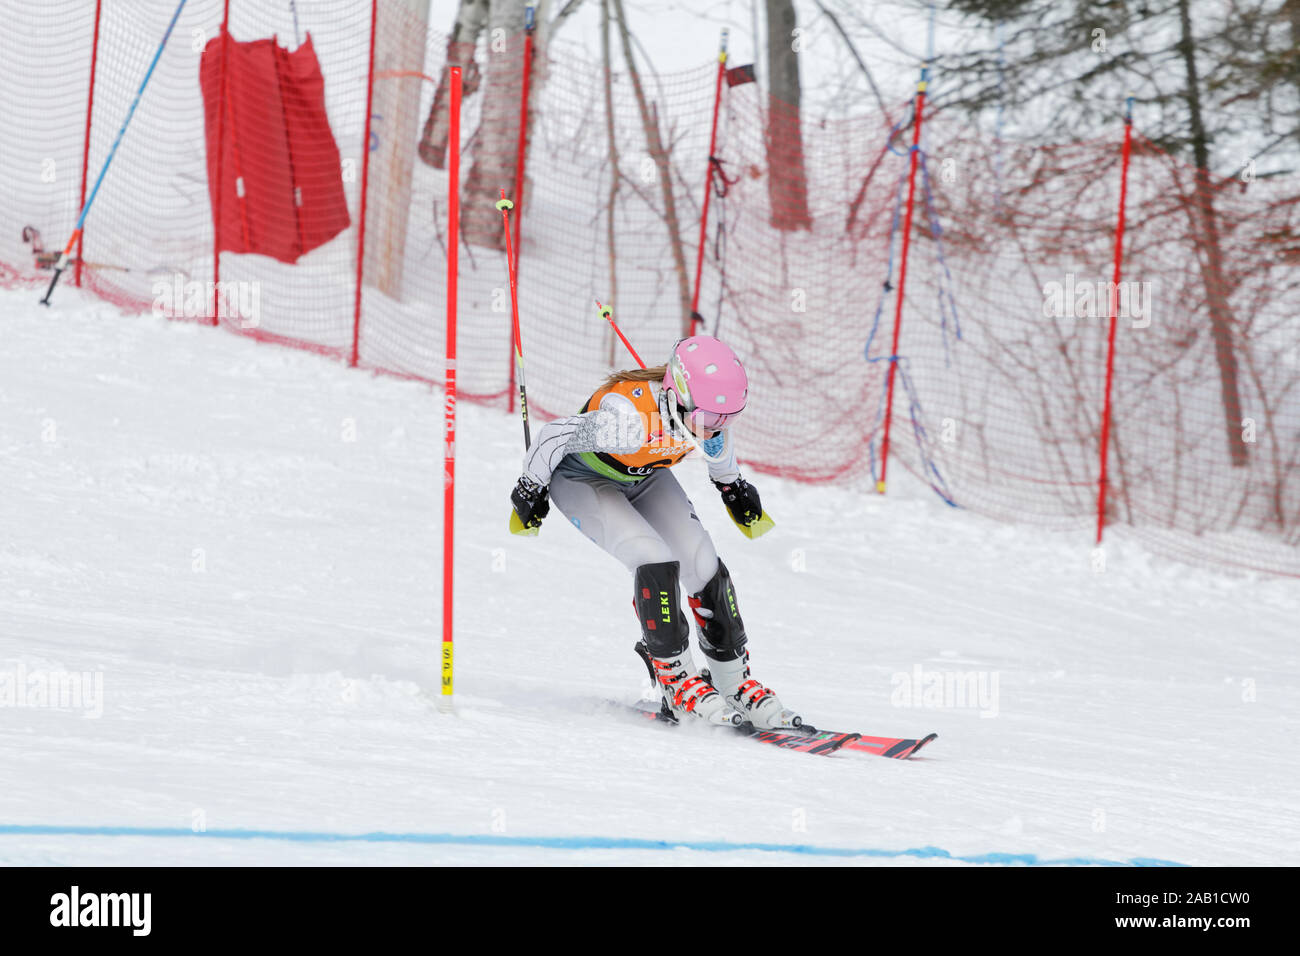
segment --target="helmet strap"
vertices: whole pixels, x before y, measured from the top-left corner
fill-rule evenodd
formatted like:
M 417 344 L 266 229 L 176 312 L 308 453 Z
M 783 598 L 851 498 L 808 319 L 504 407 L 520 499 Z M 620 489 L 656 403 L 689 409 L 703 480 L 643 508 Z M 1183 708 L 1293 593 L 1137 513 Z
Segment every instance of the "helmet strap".
M 722 448 L 717 456 L 711 455 L 704 448 L 702 442 L 686 425 L 677 413 L 678 404 L 674 396 L 670 396 L 667 389 L 663 389 L 660 393 L 662 407 L 661 412 L 666 411 L 668 419 L 675 435 L 690 444 L 699 451 L 706 461 L 716 463 L 726 460 L 731 451 L 731 438 L 730 429 L 726 428 L 722 429 L 724 437 Z

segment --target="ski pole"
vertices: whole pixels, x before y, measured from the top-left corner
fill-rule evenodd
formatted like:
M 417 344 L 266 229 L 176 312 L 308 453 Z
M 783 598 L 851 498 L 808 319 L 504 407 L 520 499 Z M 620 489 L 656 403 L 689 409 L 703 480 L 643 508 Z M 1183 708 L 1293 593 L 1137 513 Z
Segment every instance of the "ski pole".
M 511 295 L 513 336 L 519 387 L 520 407 L 522 417 L 526 452 L 531 445 L 530 425 L 528 419 L 525 379 L 516 284 L 516 266 L 513 260 L 509 212 L 514 206 L 513 202 L 506 198 L 502 187 L 500 200 L 496 204 L 496 208 L 502 212 L 506 247 L 508 276 Z
M 700 226 L 691 310 L 691 333 L 695 334 L 697 325 L 703 323 L 703 317 L 698 311 L 703 263 L 705 252 L 710 198 L 713 191 L 713 176 L 719 112 L 723 81 L 726 72 L 728 31 L 725 27 L 721 32 L 716 79 L 708 160 Z
M 82 232 L 86 216 L 97 195 L 104 178 L 157 64 L 187 0 L 180 0 L 166 31 L 157 49 L 108 155 L 103 164 L 91 193 L 79 214 L 73 233 L 58 260 L 53 278 L 41 303 L 48 306 L 55 287 Z
M 615 332 L 638 364 L 643 370 L 646 366 L 612 317 L 612 311 L 610 307 L 604 306 L 597 299 L 596 304 L 602 317 L 609 321 Z
M 496 208 L 502 212 L 507 256 L 507 269 L 512 301 L 512 325 L 520 404 L 524 435 L 525 452 L 531 447 L 531 436 L 528 418 L 525 377 L 517 296 L 516 275 L 516 265 L 513 260 L 509 212 L 514 206 L 513 202 L 505 197 L 504 189 L 501 189 L 501 198 L 496 204 Z M 509 525 L 512 534 L 534 536 L 538 534 L 538 527 L 525 527 L 516 512 L 512 509 Z

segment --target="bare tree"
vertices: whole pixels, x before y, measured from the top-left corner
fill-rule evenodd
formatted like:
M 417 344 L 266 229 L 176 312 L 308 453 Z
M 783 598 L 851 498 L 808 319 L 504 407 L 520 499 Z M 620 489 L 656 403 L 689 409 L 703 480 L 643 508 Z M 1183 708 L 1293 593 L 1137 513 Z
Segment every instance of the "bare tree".
M 1214 191 L 1210 180 L 1208 140 L 1201 107 L 1201 83 L 1198 73 L 1188 0 L 1178 0 L 1180 35 L 1178 51 L 1185 64 L 1187 81 L 1186 96 L 1193 153 L 1196 165 L 1196 206 L 1200 216 L 1205 252 L 1202 262 L 1202 271 L 1209 310 L 1217 365 L 1219 369 L 1228 444 L 1233 465 L 1240 467 L 1246 465 L 1246 451 L 1241 434 L 1242 410 L 1238 377 L 1238 364 L 1233 342 L 1233 320 L 1228 303 L 1219 226 L 1214 203 Z
M 795 37 L 796 17 L 792 0 L 766 0 L 770 107 L 766 135 L 766 146 L 769 169 L 768 186 L 772 225 L 785 231 L 810 228 L 811 223 L 807 200 L 807 181 L 802 140 L 800 112 L 801 86 Z
M 1135 100 L 1143 109 L 1143 134 L 1174 155 L 1190 153 L 1196 170 L 1194 188 L 1186 199 L 1195 216 L 1195 241 L 1212 333 L 1229 459 L 1234 467 L 1247 465 L 1247 451 L 1241 434 L 1242 406 L 1235 331 L 1239 324 L 1228 303 L 1233 284 L 1223 268 L 1222 230 L 1215 207 L 1217 191 L 1212 170 L 1216 134 L 1226 139 L 1238 134 L 1238 118 L 1228 109 L 1215 109 L 1211 126 L 1207 98 L 1213 97 L 1218 104 L 1243 93 L 1242 73 L 1227 68 L 1221 34 L 1198 39 L 1192 30 L 1191 0 L 1156 0 L 1132 5 L 1090 0 L 948 0 L 951 8 L 1009 28 L 1005 63 L 999 50 L 975 49 L 944 61 L 943 70 L 958 81 L 935 105 L 959 106 L 977 114 L 1000 100 L 1017 107 L 1030 135 L 1050 133 L 1034 128 L 1034 123 L 1049 122 L 1051 137 L 1059 140 L 1062 128 L 1081 140 L 1097 134 L 1103 126 L 1116 127 L 1126 90 L 1141 91 Z
M 487 21 L 490 0 L 461 0 L 456 19 L 448 36 L 445 68 L 442 72 L 429 114 L 425 122 L 418 148 L 418 156 L 426 164 L 436 168 L 444 168 L 449 133 L 448 127 L 449 67 L 456 66 L 462 68 L 462 97 L 473 96 L 479 87 L 480 76 L 475 58 L 475 51 L 479 37 Z
M 689 336 L 691 327 L 690 289 L 678 215 L 673 190 L 669 156 L 660 131 L 657 114 L 647 100 L 633 53 L 622 0 L 612 0 L 617 17 L 621 42 L 645 134 L 648 152 L 655 165 L 663 203 L 662 215 L 669 234 L 670 246 L 678 279 L 682 335 Z
M 505 249 L 500 215 L 494 206 L 503 188 L 512 199 L 519 191 L 517 154 L 523 87 L 523 33 L 526 3 L 522 0 L 491 0 L 487 23 L 489 35 L 480 122 L 475 134 L 472 164 L 466 178 L 462 200 L 462 224 L 466 243 L 491 248 Z M 521 203 L 516 203 L 515 216 L 522 214 Z
M 480 124 L 474 135 L 473 161 L 464 184 L 463 231 L 466 243 L 503 249 L 504 239 L 494 204 L 502 188 L 516 203 L 515 217 L 523 216 L 527 192 L 518 167 L 523 91 L 523 62 L 525 11 L 534 6 L 533 52 L 528 81 L 530 102 L 535 101 L 546 79 L 548 38 L 581 6 L 582 0 L 568 0 L 553 18 L 547 18 L 552 0 L 462 0 L 448 42 L 448 63 L 464 68 L 464 95 L 473 95 L 482 87 L 483 96 Z M 447 143 L 446 75 L 445 71 L 432 105 L 420 146 L 421 159 L 437 168 L 443 166 Z M 487 34 L 486 68 L 481 73 L 474 56 L 485 30 Z M 532 109 L 526 111 L 528 128 L 524 132 L 525 153 L 534 118 Z

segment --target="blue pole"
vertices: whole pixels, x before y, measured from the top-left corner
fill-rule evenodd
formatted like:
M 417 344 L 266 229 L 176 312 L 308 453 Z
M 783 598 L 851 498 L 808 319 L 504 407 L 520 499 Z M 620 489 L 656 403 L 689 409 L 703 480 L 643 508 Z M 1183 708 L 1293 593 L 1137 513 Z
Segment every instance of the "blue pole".
M 187 0 L 180 0 L 177 7 L 124 120 L 122 125 L 98 175 L 92 190 L 79 214 L 74 230 L 57 263 L 55 273 L 41 303 L 48 306 L 53 291 L 81 232 L 88 212 L 95 199 L 106 174 L 157 64 L 184 7 Z

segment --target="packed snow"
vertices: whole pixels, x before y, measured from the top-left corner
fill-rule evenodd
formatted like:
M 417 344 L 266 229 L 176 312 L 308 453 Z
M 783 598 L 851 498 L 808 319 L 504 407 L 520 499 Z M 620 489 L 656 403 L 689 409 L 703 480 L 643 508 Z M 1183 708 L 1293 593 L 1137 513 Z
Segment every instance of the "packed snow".
M 193 324 L 120 313 L 66 285 L 46 310 L 35 288 L 0 291 L 0 528 L 0 864 L 779 863 L 915 864 L 1077 863 L 1296 864 L 1300 832 L 1295 753 L 1297 583 L 1189 568 L 1147 554 L 1112 528 L 1100 566 L 1085 530 L 1054 535 L 957 512 L 898 474 L 885 498 L 751 474 L 777 527 L 754 542 L 737 533 L 697 460 L 675 468 L 734 575 L 757 674 L 816 725 L 880 735 L 940 735 L 919 758 L 903 762 L 844 752 L 828 759 L 625 717 L 606 702 L 634 702 L 650 688 L 631 648 L 637 635 L 627 572 L 553 512 L 536 539 L 508 534 L 509 494 L 523 455 L 520 420 L 503 409 L 461 404 L 458 417 L 455 714 L 437 711 L 442 565 L 442 395 L 436 390 Z

